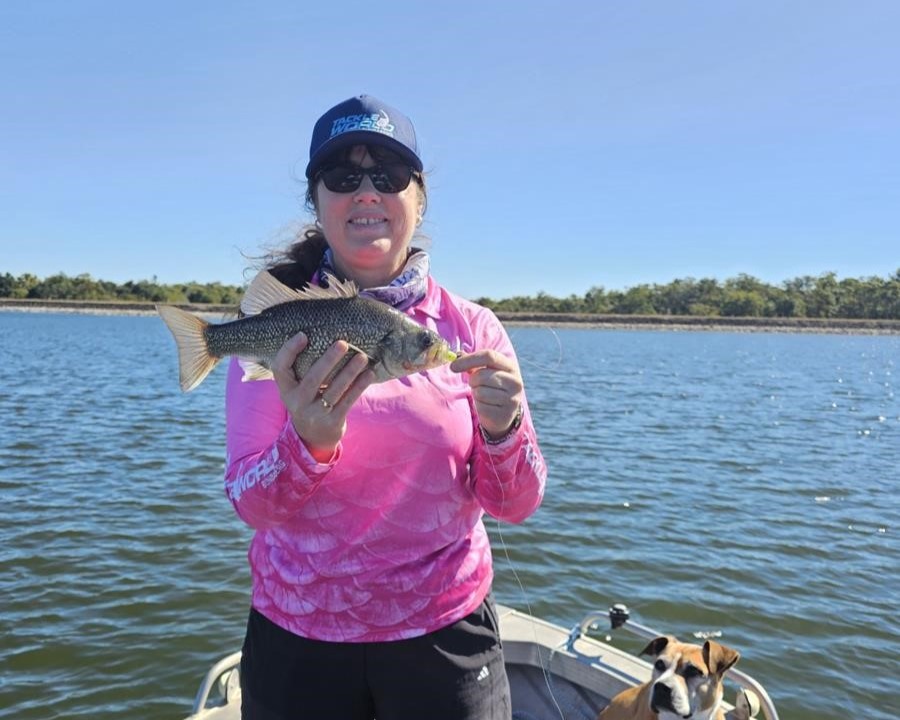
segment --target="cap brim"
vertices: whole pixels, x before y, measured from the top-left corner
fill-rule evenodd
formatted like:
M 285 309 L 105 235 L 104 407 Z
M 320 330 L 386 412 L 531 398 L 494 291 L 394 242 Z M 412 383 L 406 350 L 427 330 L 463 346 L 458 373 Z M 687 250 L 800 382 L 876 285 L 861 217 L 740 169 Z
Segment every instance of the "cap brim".
M 349 146 L 360 145 L 377 145 L 397 153 L 417 171 L 422 173 L 423 165 L 419 157 L 404 144 L 387 135 L 369 130 L 347 132 L 329 140 L 319 147 L 315 155 L 309 162 L 306 168 L 306 179 L 311 179 L 327 157 L 340 150 Z

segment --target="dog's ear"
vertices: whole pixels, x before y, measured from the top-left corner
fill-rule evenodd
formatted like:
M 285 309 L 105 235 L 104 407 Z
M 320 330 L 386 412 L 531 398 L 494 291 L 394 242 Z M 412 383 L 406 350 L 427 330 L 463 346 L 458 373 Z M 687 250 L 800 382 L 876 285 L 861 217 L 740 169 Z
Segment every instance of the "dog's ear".
M 703 649 L 703 658 L 708 668 L 710 673 L 721 677 L 726 671 L 737 663 L 740 658 L 740 652 L 711 640 L 707 640 L 704 644 Z
M 674 638 L 670 636 L 661 636 L 652 640 L 639 654 L 642 655 L 648 655 L 657 656 L 663 651 L 670 641 L 674 641 Z

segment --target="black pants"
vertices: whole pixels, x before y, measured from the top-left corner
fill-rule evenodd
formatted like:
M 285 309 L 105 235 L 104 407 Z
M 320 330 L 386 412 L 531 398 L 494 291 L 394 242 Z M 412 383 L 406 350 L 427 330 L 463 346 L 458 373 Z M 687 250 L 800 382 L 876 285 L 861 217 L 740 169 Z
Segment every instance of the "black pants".
M 381 643 L 332 643 L 305 639 L 283 630 L 256 611 L 251 609 L 241 662 L 242 720 L 463 720 L 511 720 L 510 692 L 502 655 L 496 609 L 490 595 L 475 612 L 452 625 L 419 638 Z

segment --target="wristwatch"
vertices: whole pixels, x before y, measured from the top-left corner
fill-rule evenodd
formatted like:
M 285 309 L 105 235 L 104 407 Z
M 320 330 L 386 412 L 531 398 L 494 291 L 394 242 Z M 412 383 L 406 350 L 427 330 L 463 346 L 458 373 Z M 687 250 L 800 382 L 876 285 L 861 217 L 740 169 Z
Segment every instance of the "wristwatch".
M 496 445 L 503 443 L 515 434 L 521 424 L 523 415 L 523 406 L 520 404 L 512 423 L 507 431 L 500 438 L 491 438 L 483 426 L 480 426 L 482 436 L 487 444 Z

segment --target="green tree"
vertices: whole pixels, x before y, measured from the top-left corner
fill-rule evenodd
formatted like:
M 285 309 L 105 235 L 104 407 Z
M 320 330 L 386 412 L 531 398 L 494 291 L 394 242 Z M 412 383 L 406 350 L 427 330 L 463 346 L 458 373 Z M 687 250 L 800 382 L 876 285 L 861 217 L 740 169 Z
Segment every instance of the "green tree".
M 612 309 L 614 313 L 623 314 L 655 314 L 656 310 L 653 304 L 653 294 L 650 286 L 643 284 L 629 289 L 615 300 Z
M 16 286 L 11 297 L 18 298 L 28 298 L 32 289 L 38 285 L 40 281 L 34 274 L 26 273 L 19 276 L 16 281 Z
M 663 314 L 680 315 L 686 315 L 690 313 L 690 309 L 697 301 L 696 281 L 692 278 L 683 279 L 677 279 L 666 285 L 654 285 L 653 290 L 653 298 L 651 302 L 656 311 Z
M 582 300 L 583 312 L 601 314 L 610 312 L 611 306 L 610 300 L 606 292 L 602 286 L 594 286 L 587 291 Z
M 16 278 L 7 272 L 0 276 L 0 297 L 6 297 L 4 298 L 14 297 L 14 293 L 18 285 Z
M 765 308 L 765 301 L 759 292 L 736 289 L 726 291 L 725 298 L 721 308 L 721 315 L 728 317 L 757 317 L 762 316 Z
M 806 294 L 806 300 L 808 316 L 818 318 L 830 318 L 835 316 L 838 306 L 839 289 L 835 274 L 831 272 L 822 275 L 815 279 L 813 285 Z
M 806 306 L 802 297 L 783 288 L 772 288 L 769 295 L 771 307 L 773 311 L 773 315 L 777 317 L 804 317 L 806 313 Z

